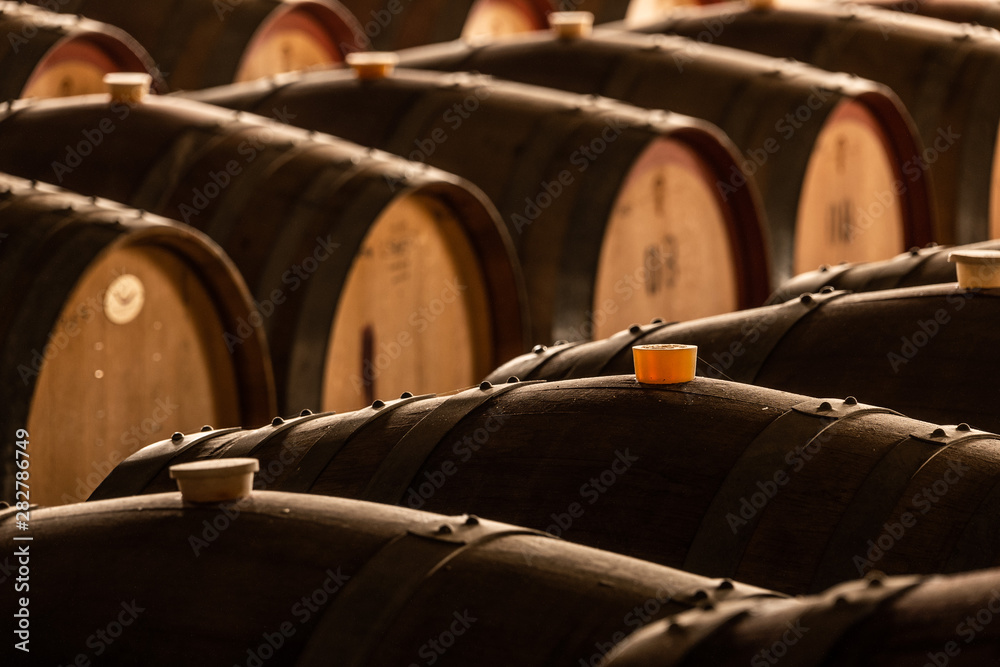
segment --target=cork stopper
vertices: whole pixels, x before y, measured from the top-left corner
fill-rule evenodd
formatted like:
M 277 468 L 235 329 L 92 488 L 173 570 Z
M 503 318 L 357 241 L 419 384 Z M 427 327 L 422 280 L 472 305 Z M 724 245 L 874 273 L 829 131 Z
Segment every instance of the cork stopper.
M 957 279 L 960 287 L 964 289 L 977 288 L 987 289 L 1000 288 L 1000 251 L 994 250 L 981 250 L 971 249 L 951 252 L 948 257 L 948 261 L 956 264 Z
M 592 32 L 594 17 L 593 13 L 582 11 L 574 11 L 570 12 L 554 12 L 549 14 L 549 26 L 559 39 L 578 39 L 588 37 Z
M 205 460 L 174 465 L 169 468 L 170 478 L 175 479 L 184 500 L 193 503 L 216 503 L 237 500 L 251 494 L 253 485 L 253 473 L 259 470 L 259 460 L 252 458 L 233 458 Z
M 651 384 L 673 384 L 691 381 L 695 377 L 697 357 L 697 346 L 680 344 L 654 344 L 633 346 L 633 356 L 636 378 L 640 383 Z
M 392 74 L 399 60 L 398 54 L 388 52 L 355 52 L 346 55 L 346 62 L 354 71 L 358 79 L 369 80 L 375 80 L 385 78 Z
M 116 72 L 106 74 L 103 79 L 104 84 L 106 85 L 111 96 L 111 101 L 116 103 L 131 104 L 141 103 L 150 90 L 152 78 L 147 72 Z

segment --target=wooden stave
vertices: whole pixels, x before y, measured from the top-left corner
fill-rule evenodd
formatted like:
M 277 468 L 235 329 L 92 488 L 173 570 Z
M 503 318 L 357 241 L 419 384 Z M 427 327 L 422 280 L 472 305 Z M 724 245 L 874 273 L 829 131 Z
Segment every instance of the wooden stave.
M 0 5 L 0 29 L 9 36 L 0 55 L 0 65 L 5 73 L 0 79 L 0 99 L 5 101 L 20 98 L 23 89 L 44 58 L 70 41 L 79 41 L 97 46 L 123 71 L 148 72 L 153 78 L 153 90 L 165 91 L 165 84 L 158 68 L 152 58 L 136 40 L 116 27 L 77 16 L 72 18 L 62 16 L 27 5 L 4 1 Z M 27 44 L 14 43 L 15 36 L 27 39 Z M 30 37 L 26 37 L 26 30 L 38 30 Z
M 270 662 L 283 665 L 329 664 L 329 654 L 306 656 L 304 648 L 331 647 L 331 637 L 320 636 L 326 617 L 364 609 L 336 595 L 310 614 L 293 613 L 294 603 L 336 573 L 343 595 L 363 585 L 384 604 L 399 604 L 398 614 L 375 625 L 387 638 L 368 655 L 354 655 L 360 637 L 340 637 L 339 664 L 401 665 L 407 654 L 448 627 L 454 612 L 470 611 L 478 631 L 446 653 L 441 664 L 567 664 L 594 653 L 596 645 L 633 629 L 622 622 L 634 608 L 654 599 L 659 609 L 647 614 L 658 619 L 707 601 L 774 595 L 751 586 L 716 581 L 571 544 L 511 526 L 492 525 L 493 537 L 440 557 L 445 562 L 415 581 L 416 590 L 396 589 L 420 572 L 418 563 L 402 562 L 380 582 L 362 568 L 393 541 L 404 546 L 403 553 L 420 554 L 418 542 L 438 544 L 429 532 L 443 523 L 463 534 L 465 516 L 450 517 L 356 501 L 257 491 L 247 499 L 221 505 L 192 505 L 175 493 L 32 511 L 32 534 L 60 548 L 31 554 L 33 566 L 46 569 L 46 581 L 89 590 L 84 598 L 98 617 L 115 618 L 123 603 L 133 602 L 144 611 L 137 624 L 106 649 L 110 664 L 126 664 L 142 654 L 144 664 L 176 664 L 197 649 L 201 660 L 219 664 L 239 663 L 285 620 L 297 629 Z M 89 653 L 83 643 L 96 620 L 69 608 L 55 592 L 65 587 L 48 586 L 32 596 L 32 609 L 54 621 L 32 630 L 32 653 L 56 663 L 66 659 L 65 652 Z M 162 567 L 130 567 L 136 554 L 121 543 L 156 544 Z M 3 513 L 3 534 L 15 534 L 13 510 Z M 194 597 L 190 608 L 177 612 L 180 592 Z M 216 633 L 204 631 L 222 615 L 230 621 Z M 205 534 L 214 522 L 224 528 Z M 66 553 L 79 555 L 67 563 Z
M 865 6 L 814 5 L 764 10 L 747 10 L 733 2 L 680 10 L 671 17 L 647 26 L 628 26 L 634 31 L 695 34 L 705 29 L 702 21 L 717 18 L 728 24 L 716 39 L 717 43 L 779 57 L 789 57 L 832 70 L 844 70 L 879 81 L 891 87 L 911 111 L 927 147 L 953 124 L 960 124 L 964 151 L 945 149 L 931 167 L 936 193 L 937 216 L 941 224 L 934 240 L 943 243 L 973 243 L 989 238 L 991 173 L 994 154 L 982 155 L 982 146 L 996 146 L 1000 116 L 994 110 L 1000 107 L 1000 91 L 983 72 L 996 67 L 998 55 L 997 37 L 987 30 L 976 31 L 969 27 L 918 16 L 909 16 Z M 913 77 L 883 67 L 884 63 L 950 62 L 956 58 L 948 55 L 949 42 L 964 44 L 964 64 L 955 80 L 944 79 L 946 66 L 938 69 L 939 78 Z M 957 105 L 926 98 L 937 90 L 957 90 L 977 91 Z M 851 59 L 854 52 L 880 48 L 893 47 L 892 57 Z M 757 43 L 753 35 L 765 35 L 771 29 L 779 31 Z M 791 45 L 775 35 L 796 35 Z M 903 31 L 905 36 L 889 42 L 886 36 Z
M 113 247 L 150 245 L 167 249 L 185 258 L 194 274 L 213 290 L 220 317 L 229 327 L 240 318 L 246 318 L 253 309 L 251 298 L 237 270 L 216 245 L 200 233 L 161 217 L 142 213 L 105 201 L 91 200 L 47 185 L 31 183 L 0 173 L 0 181 L 4 227 L 11 238 L 4 238 L 5 261 L 0 269 L 0 279 L 7 289 L 2 303 L 7 316 L 0 325 L 3 353 L 4 382 L 2 419 L 7 433 L 26 426 L 37 376 L 25 385 L 16 367 L 32 357 L 32 351 L 42 349 L 71 289 L 97 256 Z M 275 390 L 263 328 L 253 326 L 243 349 L 233 351 L 234 367 L 241 392 L 239 399 L 242 422 L 264 417 L 275 410 Z M 14 441 L 4 438 L 4 448 L 7 454 L 2 483 L 4 498 L 13 498 Z M 57 255 L 62 259 L 42 275 L 30 275 L 22 267 L 34 257 Z
M 494 80 L 414 71 L 400 72 L 383 81 L 358 81 L 350 72 L 334 71 L 282 77 L 277 81 L 222 87 L 187 96 L 200 101 L 253 113 L 290 115 L 293 124 L 378 148 L 427 163 L 473 181 L 495 202 L 509 228 L 526 274 L 532 307 L 533 338 L 578 338 L 582 315 L 595 308 L 594 289 L 601 240 L 619 189 L 633 161 L 658 137 L 680 142 L 704 158 L 720 179 L 736 167 L 734 148 L 717 129 L 702 121 L 644 110 L 612 102 Z M 760 216 L 756 193 L 752 185 L 729 197 L 728 229 L 737 266 L 740 307 L 750 307 L 761 303 L 760 291 L 768 281 L 765 233 L 754 228 Z M 574 194 L 560 198 L 525 229 L 511 217 L 524 213 L 525 196 L 537 195 L 539 180 L 552 181 L 561 167 L 569 167 L 572 148 L 596 136 L 612 122 L 629 125 L 601 159 L 614 153 L 620 169 L 589 170 L 564 189 Z M 454 104 L 476 97 L 479 107 L 459 128 L 466 133 L 461 146 L 455 141 L 438 143 L 429 156 L 415 146 L 418 139 L 428 141 L 429 132 Z M 542 144 L 545 148 L 538 170 L 524 168 L 521 144 L 506 139 L 488 119 L 478 123 L 478 109 L 488 108 L 508 122 L 527 127 L 528 146 Z M 483 160 L 471 159 L 464 147 L 471 131 L 474 140 L 491 146 L 496 157 L 511 169 L 482 170 Z M 350 109 L 342 114 L 325 113 L 327 108 Z
M 952 283 L 854 294 L 839 292 L 816 293 L 784 303 L 732 314 L 679 323 L 638 326 L 603 341 L 580 344 L 562 344 L 517 357 L 487 376 L 487 381 L 500 382 L 513 375 L 525 380 L 557 380 L 633 373 L 631 345 L 678 343 L 699 345 L 698 375 L 722 378 L 808 395 L 855 394 L 862 402 L 877 403 L 915 418 L 938 423 L 966 422 L 990 431 L 1000 430 L 1000 420 L 992 406 L 992 394 L 976 384 L 976 377 L 989 377 L 997 360 L 985 341 L 975 342 L 976 331 L 986 331 L 997 303 L 995 291 L 962 290 Z M 934 321 L 939 312 L 945 324 Z M 924 339 L 930 329 L 934 335 Z
M 442 399 L 411 399 L 344 415 L 311 417 L 308 424 L 213 437 L 172 458 L 176 450 L 164 442 L 144 450 L 142 468 L 123 462 L 91 496 L 92 500 L 169 489 L 166 465 L 188 460 L 250 454 L 262 460 L 257 484 L 265 488 L 370 499 L 446 512 L 457 503 L 471 511 L 549 531 L 581 543 L 713 576 L 730 576 L 787 593 L 817 590 L 858 575 L 850 556 L 880 534 L 883 525 L 912 510 L 909 498 L 956 461 L 969 467 L 962 492 L 952 490 L 946 510 L 913 531 L 925 533 L 919 546 L 899 546 L 877 563 L 888 574 L 958 570 L 995 565 L 998 548 L 975 532 L 945 540 L 932 532 L 977 525 L 986 516 L 973 516 L 995 485 L 989 471 L 996 458 L 986 453 L 997 436 L 949 428 L 942 440 L 928 439 L 935 427 L 890 413 L 830 399 L 831 410 L 862 410 L 856 416 L 827 425 L 820 440 L 780 441 L 784 452 L 803 445 L 839 461 L 848 456 L 853 463 L 835 474 L 821 464 L 802 465 L 789 484 L 747 520 L 756 530 L 738 537 L 719 512 L 729 506 L 714 494 L 739 492 L 722 485 L 734 462 L 764 428 L 786 415 L 822 401 L 762 388 L 699 378 L 688 384 L 663 387 L 640 385 L 627 376 L 486 388 L 486 402 L 451 428 L 415 473 L 389 492 L 370 479 L 391 448 L 420 420 L 441 410 Z M 568 512 L 571 503 L 585 497 L 579 483 L 607 471 L 622 449 L 639 461 L 604 488 L 616 498 L 582 505 L 585 513 L 567 526 L 555 523 L 557 514 Z M 872 468 L 889 451 L 915 453 L 924 466 L 918 476 L 899 481 L 891 492 L 868 478 Z M 815 515 L 808 529 L 788 534 L 788 519 L 807 511 Z M 605 437 L 608 425 L 627 430 L 630 421 L 643 427 L 622 440 Z M 339 430 L 381 411 L 386 413 L 352 435 Z M 747 480 L 771 478 L 773 468 L 763 473 L 745 470 Z M 485 435 L 481 451 L 459 445 Z M 941 552 L 929 555 L 924 539 L 940 545 Z M 708 564 L 697 544 L 712 544 Z M 854 499 L 860 488 L 871 503 Z M 966 443 L 943 448 L 930 442 Z M 739 500 L 734 500 L 729 513 L 741 511 Z M 448 462 L 458 470 L 446 476 Z M 733 421 L 720 417 L 728 409 Z
M 481 259 L 492 302 L 495 330 L 494 358 L 499 359 L 525 349 L 523 282 L 507 235 L 492 205 L 476 187 L 451 175 L 331 138 L 178 98 L 154 97 L 137 106 L 107 105 L 106 98 L 96 96 L 65 101 L 15 105 L 0 121 L 0 143 L 9 157 L 4 166 L 22 177 L 51 177 L 51 161 L 64 157 L 60 144 L 74 144 L 79 138 L 79 127 L 98 127 L 101 118 L 122 119 L 95 150 L 104 151 L 103 169 L 76 169 L 65 175 L 64 184 L 82 193 L 102 196 L 182 220 L 191 201 L 175 163 L 179 159 L 198 188 L 211 182 L 208 174 L 238 155 L 227 149 L 251 136 L 267 148 L 254 160 L 272 171 L 252 173 L 252 180 L 215 199 L 190 222 L 222 246 L 238 266 L 256 299 L 264 302 L 276 288 L 286 293 L 287 301 L 275 311 L 295 315 L 265 318 L 281 412 L 293 412 L 319 403 L 324 369 L 316 360 L 324 357 L 336 305 L 321 284 L 340 290 L 349 273 L 349 262 L 325 262 L 305 290 L 285 290 L 281 273 L 313 249 L 315 236 L 303 233 L 282 258 L 271 253 L 267 265 L 259 266 L 254 251 L 265 251 L 272 246 L 258 241 L 248 249 L 244 241 L 254 238 L 249 225 L 236 224 L 241 220 L 254 220 L 272 204 L 279 207 L 270 214 L 280 216 L 307 197 L 319 197 L 323 207 L 306 207 L 297 218 L 305 230 L 330 232 L 349 248 L 359 247 L 367 228 L 349 227 L 344 221 L 359 219 L 373 222 L 391 202 L 413 193 L 440 199 L 465 220 L 470 240 Z M 293 193 L 269 196 L 277 169 L 283 169 Z M 29 136 L 35 130 L 50 138 L 51 154 L 46 154 Z M 5 121 L 23 121 L 27 117 L 35 128 L 5 126 Z M 121 167 L 130 163 L 147 165 L 146 172 Z M 34 146 L 30 153 L 16 146 L 19 141 Z M 165 174 L 175 173 L 174 182 L 164 186 Z M 279 226 L 264 229 L 279 234 Z
M 838 265 L 833 267 L 821 267 L 816 271 L 795 276 L 777 290 L 768 300 L 767 305 L 783 302 L 809 292 L 816 292 L 827 286 L 859 292 L 955 282 L 957 278 L 955 265 L 948 262 L 948 255 L 960 247 L 932 245 L 926 248 L 913 248 L 909 252 L 883 262 Z M 986 241 L 981 243 L 964 245 L 961 249 L 978 249 L 995 250 L 1000 249 L 1000 241 Z
M 698 41 L 655 35 L 628 34 L 609 29 L 583 40 L 559 40 L 547 35 L 536 35 L 494 44 L 449 43 L 401 52 L 401 66 L 448 71 L 478 71 L 505 79 L 581 93 L 598 93 L 646 108 L 667 108 L 712 122 L 729 135 L 741 152 L 760 149 L 772 135 L 770 126 L 747 126 L 729 113 L 740 105 L 784 110 L 766 115 L 779 118 L 808 101 L 814 90 L 834 91 L 816 112 L 818 121 L 827 117 L 839 101 L 854 99 L 884 121 L 883 129 L 900 161 L 922 149 L 913 121 L 890 89 L 869 81 L 827 72 L 801 64 L 756 56 Z M 795 131 L 795 140 L 765 160 L 753 176 L 762 193 L 771 233 L 771 252 L 774 282 L 781 283 L 792 275 L 793 243 L 799 197 L 809 156 L 821 129 L 818 123 L 807 123 Z M 931 209 L 929 186 L 922 176 L 901 201 L 909 225 L 904 247 L 931 242 L 937 216 Z M 747 79 L 755 79 L 768 88 L 745 92 Z M 683 72 L 698 80 L 699 85 L 681 88 Z M 650 81 L 653 76 L 674 78 L 670 87 Z M 722 89 L 718 94 L 703 94 L 708 81 Z
M 650 625 L 631 636 L 600 663 L 601 667 L 661 667 L 684 664 L 711 664 L 729 667 L 753 661 L 766 664 L 765 656 L 786 655 L 797 665 L 886 665 L 948 662 L 956 656 L 973 664 L 990 664 L 1000 655 L 1000 638 L 990 622 L 997 607 L 997 571 L 993 569 L 945 577 L 877 578 L 838 586 L 816 596 L 798 598 L 792 601 L 748 603 L 745 611 L 738 608 L 738 603 L 721 603 L 714 618 L 711 612 L 690 612 Z M 988 623 L 979 623 L 975 617 L 983 611 Z M 671 623 L 683 626 L 686 631 L 669 630 Z M 732 621 L 720 623 L 728 615 Z
M 149 13 L 136 12 L 134 4 L 121 0 L 29 0 L 35 4 L 63 13 L 80 14 L 120 27 L 146 47 L 166 74 L 170 89 L 200 88 L 232 82 L 248 45 L 274 12 L 288 6 L 284 0 L 243 0 L 239 2 L 204 3 L 193 0 L 161 5 L 163 13 L 151 21 Z M 316 17 L 317 24 L 330 31 L 333 41 L 345 52 L 364 49 L 364 31 L 348 10 L 335 0 L 310 0 L 300 4 L 303 11 Z M 197 42 L 206 34 L 216 37 L 207 47 Z

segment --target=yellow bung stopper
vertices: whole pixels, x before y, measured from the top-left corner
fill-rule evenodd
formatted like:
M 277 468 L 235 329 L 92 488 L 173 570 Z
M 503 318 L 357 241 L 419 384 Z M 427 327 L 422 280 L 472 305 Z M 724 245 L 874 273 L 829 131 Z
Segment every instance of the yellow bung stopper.
M 593 13 L 582 11 L 573 11 L 569 12 L 553 12 L 548 15 L 550 29 L 560 38 L 565 39 L 575 39 L 587 37 L 591 34 L 593 25 L 594 17 Z
M 636 377 L 639 382 L 649 384 L 671 384 L 687 382 L 694 379 L 696 370 L 697 354 L 697 346 L 680 344 L 654 344 L 652 345 L 640 345 L 632 347 Z
M 949 254 L 948 261 L 956 264 L 957 279 L 960 287 L 964 289 L 975 288 L 1000 288 L 1000 251 L 970 249 L 972 250 L 957 250 Z
M 234 458 L 230 459 L 213 459 L 173 465 L 169 470 L 170 477 L 176 481 L 184 500 L 196 503 L 215 503 L 235 500 L 250 495 L 253 485 L 253 473 L 259 470 L 259 460 L 252 458 Z
M 112 102 L 127 104 L 141 103 L 150 90 L 152 78 L 147 72 L 116 72 L 105 74 L 103 81 L 110 94 Z
M 391 75 L 399 61 L 398 55 L 390 52 L 356 52 L 347 54 L 345 63 L 352 68 L 359 79 L 372 80 L 385 78 Z

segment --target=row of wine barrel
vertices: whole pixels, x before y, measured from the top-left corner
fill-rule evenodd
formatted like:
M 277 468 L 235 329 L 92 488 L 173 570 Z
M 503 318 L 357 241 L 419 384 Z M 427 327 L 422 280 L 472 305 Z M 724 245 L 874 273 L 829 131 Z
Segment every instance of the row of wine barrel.
M 962 425 L 941 427 L 858 402 L 854 397 L 819 399 L 705 377 L 677 385 L 642 385 L 632 375 L 549 382 L 490 383 L 445 397 L 405 395 L 356 412 L 305 414 L 253 430 L 208 430 L 182 434 L 142 449 L 112 471 L 91 497 L 95 500 L 172 490 L 167 468 L 175 463 L 248 456 L 259 459 L 258 488 L 354 498 L 445 513 L 468 512 L 552 533 L 580 543 L 709 576 L 724 576 L 788 593 L 815 591 L 875 569 L 892 574 L 951 572 L 1000 565 L 1000 536 L 991 528 L 1000 498 L 996 452 L 1000 437 Z M 907 528 L 879 553 L 870 549 L 900 522 Z
M 1000 67 L 1000 33 L 961 24 L 873 8 L 815 3 L 752 9 L 740 3 L 723 3 L 696 8 L 683 8 L 650 25 L 621 25 L 629 30 L 694 37 L 717 25 L 710 34 L 712 43 L 775 57 L 790 58 L 832 71 L 846 72 L 886 84 L 899 96 L 917 123 L 926 149 L 918 168 L 928 170 L 933 176 L 937 214 L 941 224 L 936 240 L 943 243 L 971 243 L 1000 235 L 1000 208 L 997 195 L 1000 171 L 997 166 L 998 129 L 1000 125 L 1000 84 L 991 73 Z
M 3 596 L 3 616 L 15 619 L 14 640 L 3 643 L 7 664 L 86 664 L 99 654 L 102 665 L 177 665 L 197 654 L 199 664 L 320 666 L 471 665 L 568 665 L 642 666 L 774 664 L 779 658 L 801 666 L 921 664 L 927 655 L 938 664 L 960 654 L 972 664 L 990 664 L 998 658 L 999 573 L 996 569 L 955 576 L 879 578 L 842 584 L 816 597 L 791 598 L 728 580 L 714 580 L 558 540 L 543 533 L 468 516 L 446 516 L 342 499 L 259 491 L 237 502 L 220 505 L 191 505 L 174 493 L 30 511 L 32 542 L 11 542 L 26 534 L 16 529 L 16 509 L 0 512 L 0 537 L 20 547 L 8 560 L 17 568 L 18 552 L 27 553 L 32 583 L 29 608 L 18 595 Z M 74 605 L 66 605 L 66 590 L 77 593 Z
M 158 79 L 158 89 L 197 89 L 341 62 L 347 53 L 371 48 L 396 49 L 472 36 L 493 36 L 546 28 L 547 15 L 558 7 L 550 0 L 439 0 L 435 7 L 398 0 L 308 0 L 250 0 L 207 2 L 192 0 L 170 3 L 136 3 L 119 0 L 32 0 L 31 4 L 0 1 L 0 28 L 9 37 L 0 56 L 0 99 L 64 96 L 100 92 L 102 74 L 118 71 L 147 71 Z M 602 23 L 625 18 L 628 3 L 609 0 L 580 0 Z M 639 8 L 639 13 L 651 17 L 650 11 Z
M 337 665 L 571 665 L 642 666 L 774 664 L 779 658 L 800 666 L 921 664 L 929 656 L 939 664 L 960 655 L 970 664 L 988 664 L 997 660 L 1000 575 L 996 569 L 954 576 L 879 578 L 842 584 L 815 597 L 791 598 L 728 580 L 715 580 L 568 543 L 534 531 L 468 516 L 445 516 L 348 500 L 262 491 L 223 506 L 185 504 L 177 493 L 33 510 L 30 549 L 30 567 L 47 585 L 32 588 L 29 627 L 31 664 L 84 664 L 99 651 L 102 664 L 177 665 L 196 652 L 203 664 L 274 665 Z M 15 509 L 0 514 L 0 535 L 7 541 L 25 534 L 15 529 Z M 18 619 L 17 595 L 3 596 L 4 617 Z M 3 644 L 9 664 L 25 664 L 14 640 Z M 65 590 L 78 591 L 77 604 L 65 605 Z

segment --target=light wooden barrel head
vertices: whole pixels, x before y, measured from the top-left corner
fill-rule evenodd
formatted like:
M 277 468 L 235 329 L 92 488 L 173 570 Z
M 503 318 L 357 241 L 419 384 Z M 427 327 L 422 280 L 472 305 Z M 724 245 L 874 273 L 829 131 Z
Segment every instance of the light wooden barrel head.
M 329 342 L 324 374 L 323 409 L 340 411 L 361 408 L 376 398 L 390 399 L 407 390 L 415 394 L 445 392 L 474 384 L 490 370 L 492 341 L 492 327 L 486 289 L 479 262 L 462 228 L 450 210 L 429 196 L 410 195 L 399 198 L 386 208 L 368 232 L 359 255 L 355 257 L 339 301 Z
M 690 148 L 671 140 L 661 139 L 648 148 L 631 169 L 619 193 L 606 229 L 600 255 L 595 288 L 592 320 L 595 339 L 607 337 L 631 324 L 660 317 L 670 320 L 684 320 L 732 311 L 738 307 L 738 290 L 736 266 L 725 207 L 718 194 L 711 171 Z
M 113 59 L 97 44 L 84 38 L 72 38 L 58 43 L 40 62 L 26 84 L 21 94 L 21 98 L 49 98 L 102 93 L 106 90 L 103 80 L 103 75 L 120 70 Z
M 998 130 L 996 145 L 994 147 L 994 158 L 992 167 L 990 193 L 990 211 L 989 232 L 991 240 L 1000 238 L 1000 130 Z
M 519 0 L 477 0 L 470 10 L 461 37 L 464 39 L 491 38 L 508 36 L 538 30 L 545 27 L 537 13 L 531 6 Z
M 628 4 L 625 18 L 627 22 L 639 24 L 651 22 L 662 18 L 676 7 L 709 4 L 695 0 L 632 0 Z
M 897 176 L 887 139 L 871 112 L 857 102 L 849 101 L 843 103 L 831 114 L 818 138 L 807 168 L 798 208 L 794 265 L 796 273 L 814 270 L 821 265 L 842 262 L 866 262 L 891 258 L 906 249 L 902 204 L 896 188 Z
M 260 29 L 247 48 L 235 78 L 236 82 L 253 80 L 287 72 L 297 71 L 342 62 L 342 55 L 335 41 L 311 13 L 292 4 L 276 11 L 275 15 Z
M 143 446 L 169 436 L 172 431 L 194 432 L 205 424 L 232 425 L 239 424 L 239 396 L 232 359 L 223 341 L 224 330 L 209 292 L 180 258 L 168 251 L 148 246 L 111 248 L 92 265 L 75 286 L 50 337 L 33 396 L 28 422 L 32 445 L 31 500 L 48 506 L 85 500 L 115 465 Z

